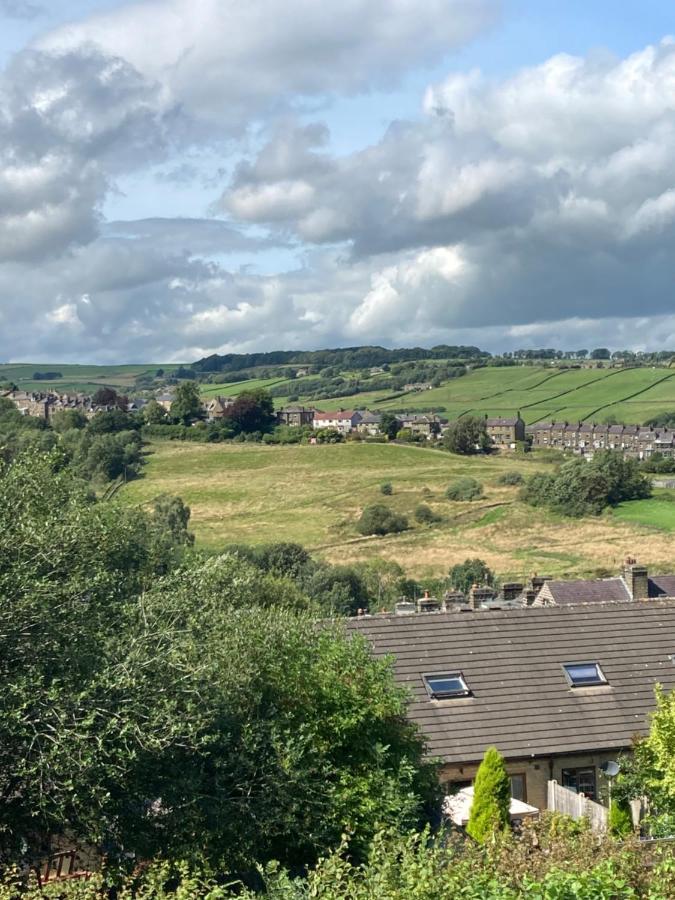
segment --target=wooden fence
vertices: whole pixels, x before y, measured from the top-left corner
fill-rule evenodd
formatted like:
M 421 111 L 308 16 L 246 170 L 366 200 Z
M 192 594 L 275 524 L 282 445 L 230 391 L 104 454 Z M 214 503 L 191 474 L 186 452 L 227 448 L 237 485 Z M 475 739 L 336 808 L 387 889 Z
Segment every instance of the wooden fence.
M 584 817 L 588 819 L 593 830 L 602 832 L 607 830 L 608 808 L 589 799 L 582 793 L 577 793 L 558 784 L 554 779 L 548 782 L 548 800 L 547 805 L 549 810 L 569 815 L 575 819 L 579 819 Z

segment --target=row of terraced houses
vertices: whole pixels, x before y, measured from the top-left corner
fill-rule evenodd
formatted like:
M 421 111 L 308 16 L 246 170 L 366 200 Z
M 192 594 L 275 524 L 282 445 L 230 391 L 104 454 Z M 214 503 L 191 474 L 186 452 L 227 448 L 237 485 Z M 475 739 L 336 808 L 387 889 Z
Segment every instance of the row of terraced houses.
M 671 457 L 675 455 L 675 431 L 667 428 L 632 425 L 613 425 L 583 422 L 579 423 L 559 422 L 540 422 L 526 427 L 526 432 L 531 438 L 533 448 L 550 448 L 568 450 L 584 456 L 592 456 L 596 450 L 615 450 L 640 459 L 645 459 L 658 452 L 665 456 Z

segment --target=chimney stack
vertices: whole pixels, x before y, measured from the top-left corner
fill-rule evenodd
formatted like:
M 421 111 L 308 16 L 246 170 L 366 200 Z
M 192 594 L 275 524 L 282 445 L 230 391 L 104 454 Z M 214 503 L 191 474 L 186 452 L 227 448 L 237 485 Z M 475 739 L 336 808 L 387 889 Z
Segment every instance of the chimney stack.
M 627 556 L 625 560 L 622 572 L 623 579 L 630 595 L 633 600 L 647 600 L 649 596 L 648 570 L 646 566 L 638 564 L 634 557 Z

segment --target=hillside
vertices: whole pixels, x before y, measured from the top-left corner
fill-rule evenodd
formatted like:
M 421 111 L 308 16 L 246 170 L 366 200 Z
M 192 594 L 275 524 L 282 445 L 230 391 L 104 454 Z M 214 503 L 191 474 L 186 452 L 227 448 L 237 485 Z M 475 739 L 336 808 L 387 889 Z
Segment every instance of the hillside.
M 311 400 L 311 394 L 303 392 L 303 386 L 309 379 L 299 378 L 287 383 L 299 403 L 310 403 L 326 411 L 342 408 L 362 408 L 416 411 L 432 409 L 451 419 L 464 415 L 514 415 L 519 411 L 528 424 L 547 419 L 574 421 L 615 419 L 620 422 L 641 424 L 654 416 L 675 410 L 675 370 L 663 367 L 623 369 L 619 368 L 555 368 L 538 366 L 488 367 L 471 370 L 461 378 L 453 378 L 430 390 L 392 394 L 391 390 L 371 390 L 334 398 Z M 284 384 L 283 377 L 230 384 L 202 386 L 204 395 L 233 394 L 249 387 L 274 388 L 278 393 Z M 289 400 L 287 395 L 275 397 L 276 406 L 284 405 Z M 378 379 L 372 379 L 374 387 Z
M 119 492 L 123 503 L 143 503 L 163 492 L 180 495 L 192 509 L 191 524 L 200 547 L 216 551 L 231 543 L 259 543 L 292 540 L 338 564 L 381 557 L 396 561 L 417 578 L 444 576 L 450 565 L 478 555 L 502 575 L 517 578 L 536 572 L 571 576 L 616 570 L 627 552 L 639 554 L 640 560 L 663 569 L 672 564 L 672 536 L 666 532 L 609 516 L 578 521 L 559 518 L 543 510 L 526 507 L 517 501 L 517 488 L 497 486 L 498 475 L 518 468 L 525 476 L 545 466 L 536 453 L 526 457 L 463 458 L 425 448 L 398 445 L 360 444 L 267 447 L 259 444 L 190 444 L 163 442 L 152 445 L 143 478 L 129 483 Z M 381 501 L 409 517 L 411 531 L 382 538 L 359 538 L 354 525 L 364 505 Z M 449 502 L 443 495 L 448 485 L 460 475 L 471 475 L 484 483 L 485 497 L 475 502 Z M 430 505 L 442 521 L 425 527 L 414 522 L 414 510 L 420 502 Z M 663 492 L 658 500 L 637 502 L 672 505 L 673 492 Z M 383 497 L 378 487 L 386 480 L 393 484 L 393 496 Z M 649 508 L 640 509 L 641 521 L 649 523 Z M 631 503 L 621 514 L 629 518 Z

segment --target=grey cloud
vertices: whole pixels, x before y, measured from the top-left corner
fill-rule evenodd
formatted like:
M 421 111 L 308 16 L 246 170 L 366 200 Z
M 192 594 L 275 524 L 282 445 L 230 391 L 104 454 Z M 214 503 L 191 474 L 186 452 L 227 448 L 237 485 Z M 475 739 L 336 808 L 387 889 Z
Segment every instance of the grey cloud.
M 412 329 L 471 328 L 559 320 L 561 315 L 598 318 L 634 313 L 637 298 L 644 314 L 663 315 L 672 308 L 671 285 L 675 276 L 675 192 L 671 178 L 675 163 L 675 115 L 672 108 L 672 86 L 675 81 L 675 43 L 667 41 L 624 59 L 556 57 L 503 81 L 485 79 L 478 73 L 452 76 L 426 95 L 427 114 L 421 121 L 394 123 L 378 144 L 347 156 L 332 157 L 308 129 L 287 124 L 285 133 L 274 135 L 256 158 L 238 166 L 222 201 L 223 208 L 244 221 L 266 225 L 279 233 L 317 244 L 346 243 L 353 262 L 370 259 L 372 283 L 357 310 L 349 314 L 351 334 L 372 333 L 384 321 L 392 334 L 406 322 Z M 391 254 L 398 255 L 393 265 L 384 260 Z
M 167 121 L 175 111 L 157 112 L 156 90 L 125 62 L 106 57 L 89 47 L 58 55 L 26 50 L 15 57 L 0 80 L 0 259 L 40 259 L 94 239 L 99 226 L 99 208 L 116 175 L 162 156 L 168 142 Z

